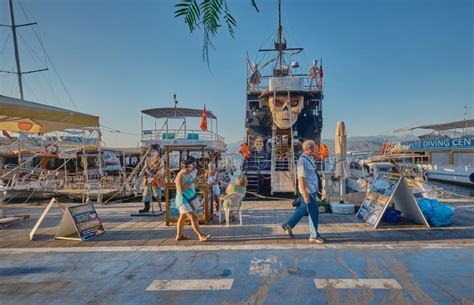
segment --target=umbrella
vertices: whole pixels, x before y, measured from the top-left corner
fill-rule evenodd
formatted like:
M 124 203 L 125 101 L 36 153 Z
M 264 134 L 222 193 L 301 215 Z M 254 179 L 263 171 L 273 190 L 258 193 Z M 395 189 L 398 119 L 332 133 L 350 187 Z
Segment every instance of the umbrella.
M 347 155 L 347 137 L 345 125 L 343 121 L 339 121 L 336 128 L 335 147 L 336 160 L 335 173 L 335 178 L 339 178 L 340 182 L 340 202 L 343 203 L 343 195 L 345 192 L 345 179 L 350 176 L 349 166 L 347 160 L 346 161 Z

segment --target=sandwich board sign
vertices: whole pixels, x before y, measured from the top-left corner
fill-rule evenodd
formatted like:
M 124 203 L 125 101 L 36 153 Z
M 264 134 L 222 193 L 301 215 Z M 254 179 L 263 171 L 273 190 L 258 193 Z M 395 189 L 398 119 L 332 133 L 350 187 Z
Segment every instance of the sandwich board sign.
M 30 233 L 30 240 L 33 240 L 36 232 L 42 221 L 43 221 L 51 207 L 56 203 L 62 210 L 63 214 L 55 235 L 55 239 L 70 240 L 76 240 L 81 241 L 90 239 L 105 232 L 102 224 L 92 203 L 88 203 L 71 206 L 67 206 L 59 203 L 53 197 L 43 212 L 38 221 Z
M 425 226 L 430 227 L 419 207 L 416 200 L 407 183 L 404 177 L 400 175 L 391 173 L 379 173 L 375 178 L 356 216 L 360 219 L 365 221 L 376 228 L 378 228 L 388 206 L 392 203 L 394 204 L 394 208 L 402 213 L 402 216 L 414 222 Z

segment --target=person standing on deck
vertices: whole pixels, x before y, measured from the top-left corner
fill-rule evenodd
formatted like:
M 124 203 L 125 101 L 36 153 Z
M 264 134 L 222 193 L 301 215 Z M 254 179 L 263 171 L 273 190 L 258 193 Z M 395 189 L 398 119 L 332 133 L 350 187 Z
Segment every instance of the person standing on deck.
M 198 236 L 201 242 L 208 241 L 211 237 L 211 235 L 205 235 L 200 229 L 197 216 L 195 212 L 195 208 L 199 203 L 196 192 L 195 183 L 200 177 L 193 178 L 191 174 L 194 168 L 193 161 L 188 159 L 183 162 L 180 171 L 175 179 L 175 183 L 177 192 L 175 200 L 180 214 L 177 224 L 177 233 L 176 240 L 185 240 L 190 239 L 183 235 L 184 225 L 187 217 L 191 221 L 191 225 L 194 231 Z
M 318 233 L 319 213 L 319 208 L 317 202 L 319 199 L 320 187 L 321 183 L 313 157 L 316 155 L 317 146 L 313 140 L 307 140 L 302 143 L 303 153 L 298 161 L 297 169 L 298 189 L 301 196 L 295 201 L 296 209 L 294 213 L 287 223 L 282 225 L 282 228 L 293 238 L 292 230 L 303 216 L 309 215 L 310 235 L 309 242 L 314 243 L 323 243 L 327 240 Z

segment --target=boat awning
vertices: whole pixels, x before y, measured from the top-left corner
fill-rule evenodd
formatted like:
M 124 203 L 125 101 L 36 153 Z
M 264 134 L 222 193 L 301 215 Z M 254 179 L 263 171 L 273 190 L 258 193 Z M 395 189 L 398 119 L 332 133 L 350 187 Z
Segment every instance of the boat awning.
M 471 120 L 466 120 L 450 122 L 446 123 L 439 124 L 425 125 L 415 126 L 417 127 L 404 128 L 393 131 L 395 132 L 404 132 L 413 130 L 418 129 L 430 129 L 438 131 L 443 130 L 448 130 L 460 128 L 469 128 L 474 127 L 474 119 L 469 119 Z
M 0 95 L 0 130 L 19 132 L 36 133 L 45 133 L 55 131 L 62 131 L 68 129 L 76 129 L 90 127 L 99 127 L 99 117 L 56 107 L 5 96 Z
M 167 118 L 175 118 L 194 117 L 198 117 L 198 118 L 202 117 L 203 109 L 181 108 L 168 107 L 170 108 L 157 108 L 142 110 L 142 114 L 143 113 L 158 119 Z M 207 110 L 207 118 L 214 119 L 218 119 L 211 111 Z

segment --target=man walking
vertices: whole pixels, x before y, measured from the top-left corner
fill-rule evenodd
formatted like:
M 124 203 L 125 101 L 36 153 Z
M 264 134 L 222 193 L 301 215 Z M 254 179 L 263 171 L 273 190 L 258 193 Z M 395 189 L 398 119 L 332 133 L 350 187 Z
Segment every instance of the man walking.
M 303 153 L 298 161 L 297 169 L 298 189 L 301 196 L 295 201 L 296 209 L 294 213 L 287 223 L 282 225 L 283 229 L 293 238 L 292 230 L 303 216 L 309 215 L 310 234 L 309 243 L 323 243 L 327 241 L 318 233 L 319 211 L 317 202 L 318 198 L 318 193 L 320 189 L 320 181 L 314 161 L 313 157 L 316 153 L 317 146 L 313 140 L 307 140 L 302 143 L 303 149 Z

